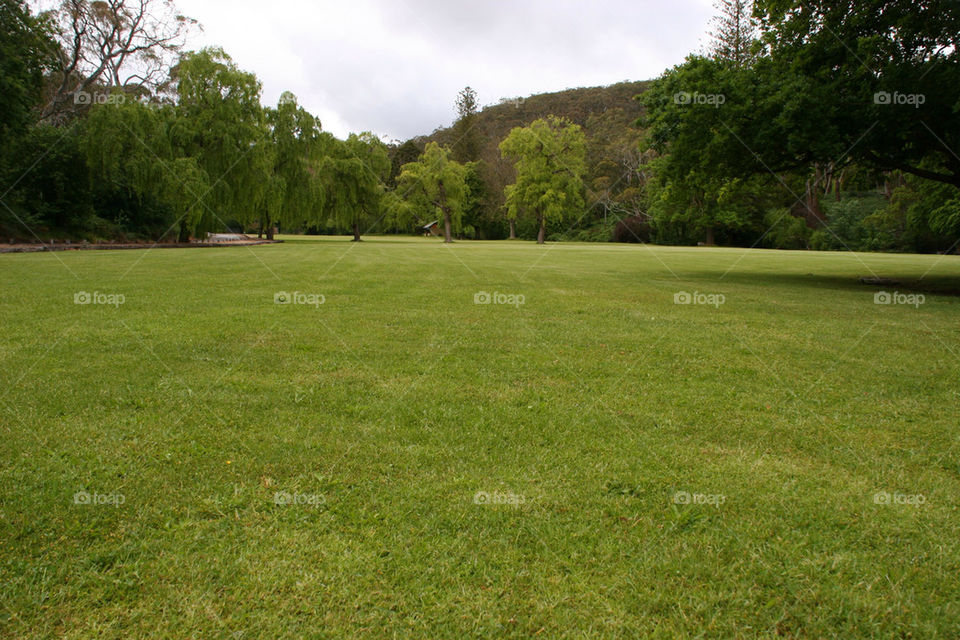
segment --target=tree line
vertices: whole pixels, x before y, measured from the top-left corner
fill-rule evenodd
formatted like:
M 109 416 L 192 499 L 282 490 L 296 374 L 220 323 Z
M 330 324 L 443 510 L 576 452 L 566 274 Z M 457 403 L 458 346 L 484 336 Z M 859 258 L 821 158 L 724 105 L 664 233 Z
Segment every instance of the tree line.
M 213 231 L 253 229 L 271 239 L 275 229 L 321 232 L 349 232 L 356 241 L 367 231 L 409 232 L 437 216 L 443 223 L 445 241 L 475 233 L 469 222 L 482 189 L 477 162 L 458 162 L 449 148 L 432 144 L 407 159 L 371 132 L 351 134 L 344 141 L 322 130 L 321 121 L 300 106 L 294 94 L 284 92 L 275 108 L 261 105 L 261 83 L 254 74 L 240 69 L 223 49 L 181 50 L 193 21 L 177 13 L 172 3 L 159 0 L 63 1 L 56 10 L 34 15 L 22 0 L 2 0 L 3 96 L 0 171 L 6 185 L 0 222 L 7 237 L 38 241 L 57 236 L 98 240 L 116 238 L 187 242 Z M 557 215 L 557 202 L 537 203 L 536 198 L 550 197 L 552 187 L 536 192 L 529 175 L 555 165 L 537 165 L 531 155 L 537 150 L 517 134 L 504 150 L 518 160 L 520 180 L 510 198 L 512 214 L 527 205 L 544 224 Z M 570 137 L 578 127 L 554 118 L 537 134 L 545 143 L 554 135 Z M 461 124 L 468 122 L 476 108 L 475 94 L 469 88 L 460 95 Z M 553 177 L 559 198 L 574 196 L 580 183 Z M 554 161 L 564 161 L 575 150 L 563 150 Z
M 226 229 L 253 231 L 271 237 L 275 229 L 313 233 L 410 233 L 436 220 L 445 237 L 563 239 L 857 250 L 943 251 L 955 248 L 960 232 L 960 80 L 957 43 L 960 9 L 954 1 L 873 0 L 869 2 L 762 0 L 720 0 L 711 45 L 651 82 L 563 92 L 548 105 L 536 96 L 482 109 L 469 86 L 457 96 L 455 125 L 423 138 L 388 144 L 369 131 L 337 139 L 288 92 L 271 108 L 261 105 L 261 83 L 218 48 L 184 52 L 184 42 L 196 22 L 179 14 L 169 0 L 62 0 L 55 10 L 33 15 L 23 0 L 0 0 L 0 179 L 0 229 L 5 237 L 38 240 L 52 237 L 186 240 Z M 640 92 L 631 106 L 618 96 L 632 90 Z

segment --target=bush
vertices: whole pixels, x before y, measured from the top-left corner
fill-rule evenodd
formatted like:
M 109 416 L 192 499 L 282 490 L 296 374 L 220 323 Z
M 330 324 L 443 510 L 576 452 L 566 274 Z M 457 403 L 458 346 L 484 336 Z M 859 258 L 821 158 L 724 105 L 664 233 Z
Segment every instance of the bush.
M 836 250 L 834 239 L 829 233 L 821 230 L 816 230 L 811 233 L 809 241 L 809 248 L 818 251 L 823 251 Z
M 769 229 L 762 242 L 764 247 L 775 249 L 805 249 L 809 246 L 811 233 L 804 220 L 792 215 L 789 209 L 774 209 L 767 212 L 764 217 L 764 223 Z

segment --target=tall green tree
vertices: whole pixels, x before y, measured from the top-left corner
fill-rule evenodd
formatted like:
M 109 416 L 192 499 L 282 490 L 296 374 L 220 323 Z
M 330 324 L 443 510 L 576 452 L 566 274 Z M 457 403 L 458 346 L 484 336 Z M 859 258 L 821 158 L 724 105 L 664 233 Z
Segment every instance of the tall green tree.
M 465 179 L 466 195 L 464 199 L 462 220 L 463 232 L 467 237 L 476 238 L 480 232 L 484 223 L 484 213 L 485 203 L 489 195 L 482 171 L 483 167 L 482 161 L 468 163 L 464 165 L 466 172 Z
M 960 120 L 957 116 L 960 104 L 960 4 L 952 0 L 871 0 L 867 2 L 758 0 L 756 4 L 765 44 L 770 48 L 771 75 L 790 80 L 790 93 L 779 93 L 777 121 L 782 136 L 777 142 L 760 140 L 749 132 L 746 121 L 737 127 L 764 160 L 782 158 L 772 147 L 778 143 L 786 147 L 787 158 L 830 162 L 846 153 L 853 159 L 883 170 L 898 170 L 960 188 Z
M 544 244 L 547 223 L 563 220 L 565 216 L 583 209 L 583 176 L 585 172 L 585 136 L 580 126 L 550 115 L 548 119 L 538 119 L 526 127 L 516 127 L 500 144 L 501 155 L 516 162 L 516 183 L 507 186 L 505 191 L 508 217 L 515 220 L 522 211 L 534 217 L 538 226 L 537 243 Z
M 460 231 L 464 209 L 469 193 L 467 185 L 468 170 L 465 166 L 451 159 L 449 150 L 435 143 L 429 143 L 418 161 L 404 165 L 398 181 L 398 188 L 405 196 L 407 200 L 421 211 L 437 211 L 444 222 L 444 241 L 451 244 L 453 233 Z
M 40 102 L 44 71 L 52 64 L 55 45 L 43 20 L 31 14 L 29 7 L 23 0 L 0 0 L 0 180 L 4 186 L 0 192 L 0 196 L 7 195 L 7 207 L 0 204 L 0 228 L 12 235 L 27 233 L 38 220 L 33 216 L 38 215 L 34 205 L 37 201 L 36 194 L 29 194 L 20 189 L 14 193 L 6 194 L 10 186 L 37 160 L 35 150 L 42 147 L 21 144 L 29 134 L 28 128 L 35 120 L 34 110 Z
M 269 139 L 274 149 L 267 196 L 261 215 L 260 226 L 272 240 L 272 230 L 282 222 L 286 226 L 319 222 L 323 209 L 324 189 L 316 169 L 323 156 L 328 145 L 328 139 L 321 135 L 321 124 L 319 119 L 300 107 L 295 96 L 288 91 L 281 95 L 277 108 L 267 110 L 266 117 L 270 132 Z
M 956 42 L 960 27 L 960 6 L 953 2 L 890 0 L 851 3 L 838 0 L 757 0 L 754 13 L 760 29 L 761 54 L 744 66 L 736 64 L 731 55 L 691 56 L 685 63 L 666 72 L 642 98 L 652 147 L 668 159 L 660 165 L 660 179 L 675 185 L 674 193 L 704 191 L 708 198 L 721 192 L 709 186 L 759 175 L 775 175 L 789 184 L 788 173 L 808 177 L 805 187 L 790 189 L 790 198 L 781 207 L 800 201 L 809 225 L 822 222 L 817 193 L 831 183 L 839 194 L 839 177 L 854 164 L 876 171 L 900 171 L 960 189 L 960 159 L 950 150 L 960 147 L 960 124 L 956 116 L 960 103 L 960 55 Z M 710 209 L 701 217 L 709 237 Z
M 324 185 L 324 210 L 327 216 L 342 228 L 346 228 L 353 232 L 353 241 L 361 242 L 361 223 L 380 213 L 384 188 L 383 183 L 388 179 L 391 166 L 387 145 L 370 132 L 351 134 L 345 142 L 329 137 L 329 152 L 319 163 L 318 170 Z
M 40 18 L 31 14 L 29 7 L 23 0 L 0 0 L 0 144 L 6 142 L 13 133 L 18 133 L 34 120 L 32 112 L 40 102 L 44 71 L 53 63 L 55 47 L 48 25 Z
M 478 110 L 479 106 L 476 91 L 468 86 L 459 92 L 456 102 L 457 118 L 453 127 L 453 158 L 460 163 L 474 162 L 480 159 L 481 147 L 480 132 L 477 128 L 478 120 Z
M 768 174 L 756 170 L 742 171 L 745 156 L 756 162 L 739 142 L 735 131 L 726 123 L 742 115 L 743 106 L 751 97 L 748 83 L 743 82 L 750 72 L 736 67 L 727 61 L 691 55 L 685 63 L 665 72 L 641 98 L 647 114 L 639 123 L 647 129 L 647 145 L 660 156 L 654 161 L 656 181 L 651 209 L 660 229 L 675 228 L 668 236 L 670 242 L 689 242 L 693 233 L 697 233 L 707 245 L 714 245 L 716 231 L 731 232 L 748 228 L 764 215 L 755 209 L 729 206 L 731 192 L 741 192 L 746 182 L 737 183 L 736 188 L 728 188 L 736 179 Z
M 264 111 L 260 103 L 261 85 L 254 74 L 240 70 L 222 49 L 205 49 L 199 52 L 185 55 L 174 70 L 178 98 L 176 116 L 172 129 L 172 141 L 175 157 L 195 158 L 198 166 L 209 178 L 211 187 L 204 193 L 196 195 L 204 213 L 194 226 L 196 232 L 208 231 L 224 225 L 229 220 L 236 220 L 245 226 L 258 222 L 278 190 L 272 178 L 276 150 L 270 139 Z M 185 240 L 190 231 L 185 224 L 181 229 L 181 239 Z
M 752 0 L 715 0 L 714 6 L 717 13 L 713 21 L 714 29 L 711 33 L 710 56 L 728 63 L 738 68 L 748 66 L 756 59 L 755 43 L 758 32 L 752 13 L 753 5 Z
M 845 159 L 881 170 L 897 170 L 960 188 L 960 160 L 953 150 L 960 148 L 960 48 L 956 39 L 960 29 L 960 4 L 951 0 L 872 0 L 858 3 L 841 0 L 756 0 L 755 9 L 765 53 L 742 80 L 747 92 L 726 98 L 724 126 L 737 134 L 727 141 L 742 156 L 738 164 L 731 167 L 742 173 L 771 170 L 777 172 Z

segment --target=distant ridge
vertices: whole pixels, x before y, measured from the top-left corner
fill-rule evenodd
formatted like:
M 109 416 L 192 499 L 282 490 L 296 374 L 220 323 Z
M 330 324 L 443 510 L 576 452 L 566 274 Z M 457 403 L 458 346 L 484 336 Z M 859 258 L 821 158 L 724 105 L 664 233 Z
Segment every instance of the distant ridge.
M 481 131 L 486 147 L 495 148 L 513 127 L 526 125 L 538 118 L 553 115 L 565 117 L 587 129 L 592 117 L 608 116 L 602 119 L 608 124 L 618 123 L 625 127 L 631 126 L 640 114 L 640 104 L 633 98 L 646 90 L 653 81 L 626 81 L 607 86 L 569 89 L 561 91 L 531 95 L 525 98 L 504 98 L 502 103 L 486 106 L 479 112 L 477 128 Z M 429 134 L 413 137 L 412 141 L 421 147 L 432 140 L 447 145 L 453 144 L 451 127 L 442 127 Z M 485 152 L 482 157 L 488 158 Z

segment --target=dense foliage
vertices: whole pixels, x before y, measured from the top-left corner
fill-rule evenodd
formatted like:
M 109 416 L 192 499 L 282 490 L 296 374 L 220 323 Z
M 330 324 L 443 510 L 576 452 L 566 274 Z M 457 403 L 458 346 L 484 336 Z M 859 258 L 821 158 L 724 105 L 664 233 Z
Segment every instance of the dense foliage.
M 35 16 L 23 0 L 1 0 L 0 9 L 0 178 L 8 187 L 0 196 L 0 234 L 33 241 L 53 238 L 187 240 L 226 228 L 271 235 L 278 229 L 316 233 L 411 233 L 438 219 L 446 238 L 522 238 L 831 249 L 928 252 L 954 250 L 960 235 L 960 105 L 960 4 L 948 1 L 873 0 L 866 2 L 767 0 L 718 0 L 711 46 L 650 82 L 632 82 L 511 99 L 481 109 L 470 86 L 458 93 L 453 126 L 401 143 L 386 144 L 372 132 L 336 139 L 287 92 L 275 107 L 263 107 L 260 81 L 218 48 L 182 52 L 182 37 L 194 22 L 175 12 L 167 0 L 83 4 L 55 3 L 55 10 Z M 117 27 L 112 35 L 96 28 L 105 24 Z
M 648 144 L 657 154 L 655 188 L 650 190 L 650 209 L 660 240 L 775 246 L 865 250 L 944 251 L 957 247 L 960 188 L 960 160 L 952 150 L 960 147 L 960 55 L 956 47 L 960 24 L 960 4 L 949 2 L 874 1 L 853 3 L 833 1 L 803 3 L 770 0 L 756 3 L 749 23 L 744 19 L 743 2 L 722 2 L 728 27 L 706 55 L 697 55 L 665 73 L 642 98 L 645 114 L 638 123 L 646 128 Z M 751 48 L 742 47 L 742 33 L 755 34 Z M 731 57 L 732 50 L 747 51 L 736 60 Z

